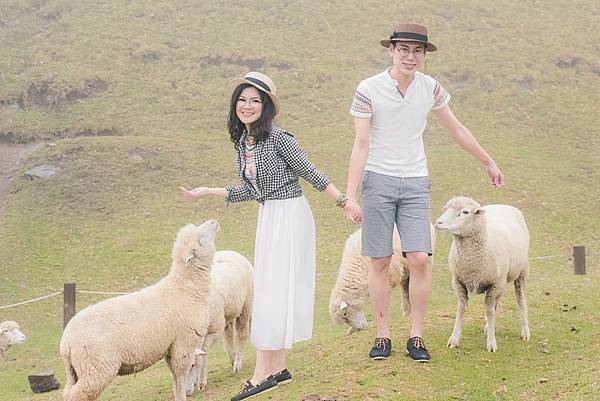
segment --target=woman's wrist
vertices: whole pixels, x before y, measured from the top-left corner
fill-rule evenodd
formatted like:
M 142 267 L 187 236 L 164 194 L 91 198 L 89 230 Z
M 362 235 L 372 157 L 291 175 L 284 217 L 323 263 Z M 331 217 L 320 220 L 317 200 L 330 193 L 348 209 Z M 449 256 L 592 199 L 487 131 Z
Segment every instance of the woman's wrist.
M 346 194 L 344 193 L 340 193 L 335 201 L 335 204 L 337 207 L 344 208 L 348 200 L 348 198 Z

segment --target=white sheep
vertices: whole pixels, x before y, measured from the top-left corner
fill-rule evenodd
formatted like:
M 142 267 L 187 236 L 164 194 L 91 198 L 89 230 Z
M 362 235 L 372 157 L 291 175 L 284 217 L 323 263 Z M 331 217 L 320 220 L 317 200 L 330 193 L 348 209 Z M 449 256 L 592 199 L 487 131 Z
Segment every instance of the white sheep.
M 345 244 L 337 279 L 330 296 L 329 311 L 331 320 L 338 324 L 347 324 L 349 327 L 348 334 L 367 328 L 367 322 L 364 310 L 365 305 L 369 296 L 368 289 L 368 270 L 370 263 L 370 258 L 361 255 L 361 228 L 348 237 Z M 408 315 L 410 311 L 410 303 L 408 290 L 409 282 L 409 273 L 406 259 L 402 255 L 400 238 L 398 232 L 394 228 L 393 241 L 393 247 L 394 253 L 391 259 L 389 271 L 390 288 L 394 288 L 400 284 L 402 288 L 401 308 L 404 315 Z M 435 244 L 435 232 L 432 225 L 431 232 L 432 248 Z M 433 257 L 428 260 L 433 265 Z
M 179 230 L 172 251 L 172 264 L 169 274 L 157 283 L 134 293 L 113 298 L 85 308 L 73 317 L 66 327 L 60 345 L 60 353 L 64 361 L 67 379 L 63 395 L 65 401 L 95 401 L 115 376 L 136 373 L 164 358 L 174 377 L 174 397 L 176 401 L 185 401 L 185 379 L 194 359 L 194 350 L 206 334 L 209 320 L 208 301 L 210 269 L 215 251 L 214 241 L 219 228 L 217 220 L 210 220 L 199 226 L 188 224 Z
M 12 345 L 17 344 L 24 343 L 26 340 L 26 336 L 20 331 L 20 327 L 18 323 L 14 321 L 5 321 L 0 324 L 0 358 L 2 358 L 7 354 L 8 350 Z
M 248 337 L 251 317 L 253 297 L 253 266 L 245 257 L 234 251 L 217 251 L 214 257 L 214 261 L 211 271 L 211 280 L 209 298 L 209 305 L 210 321 L 206 336 L 197 353 L 194 363 L 187 376 L 186 383 L 186 392 L 188 396 L 192 395 L 196 387 L 201 390 L 207 386 L 208 353 L 214 341 L 223 335 L 224 341 L 224 347 L 234 371 L 241 371 L 245 341 Z
M 497 350 L 495 333 L 497 304 L 509 283 L 514 283 L 516 297 L 520 313 L 521 337 L 527 342 L 530 338 L 525 286 L 529 270 L 528 252 L 529 244 L 529 233 L 523 214 L 517 208 L 506 205 L 488 205 L 483 207 L 472 199 L 465 197 L 458 197 L 448 200 L 443 213 L 436 222 L 436 229 L 449 232 L 454 236 L 449 255 L 449 269 L 452 274 L 452 286 L 458 300 L 457 312 L 453 331 L 448 341 L 448 347 L 458 347 L 461 338 L 463 317 L 469 294 L 485 293 L 486 321 L 484 331 L 487 335 L 487 350 L 493 352 Z

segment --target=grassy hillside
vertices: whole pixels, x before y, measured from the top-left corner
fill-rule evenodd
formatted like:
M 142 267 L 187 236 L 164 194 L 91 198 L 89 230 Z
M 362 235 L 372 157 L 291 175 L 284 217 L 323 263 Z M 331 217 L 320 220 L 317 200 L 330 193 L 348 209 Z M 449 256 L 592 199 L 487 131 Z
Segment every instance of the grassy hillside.
M 599 400 L 600 322 L 598 288 L 600 273 L 600 221 L 597 210 L 600 193 L 600 113 L 600 34 L 597 28 L 600 9 L 594 1 L 516 2 L 467 1 L 400 4 L 375 1 L 263 1 L 251 4 L 231 1 L 151 0 L 0 0 L 0 142 L 45 141 L 52 144 L 36 152 L 14 177 L 0 227 L 0 306 L 50 293 L 66 282 L 76 281 L 80 290 L 129 291 L 154 283 L 168 270 L 172 242 L 180 225 L 215 218 L 223 224 L 217 246 L 252 257 L 257 204 L 225 206 L 219 199 L 190 204 L 179 195 L 177 186 L 219 186 L 236 182 L 233 150 L 225 129 L 228 81 L 254 68 L 269 74 L 277 83 L 283 106 L 278 124 L 294 132 L 315 163 L 342 188 L 354 134 L 348 108 L 358 81 L 383 70 L 390 60 L 379 43 L 398 19 L 425 23 L 439 51 L 427 56 L 426 72 L 438 78 L 452 95 L 451 108 L 497 160 L 508 180 L 504 189 L 491 190 L 479 165 L 451 141 L 433 119 L 426 140 L 431 177 L 434 218 L 447 198 L 463 193 L 485 203 L 508 203 L 522 208 L 531 230 L 531 257 L 558 256 L 533 260 L 528 290 L 532 340 L 525 344 L 519 338 L 517 309 L 511 292 L 503 298 L 498 320 L 498 353 L 485 351 L 483 297 L 473 298 L 466 316 L 464 338 L 460 349 L 445 348 L 453 323 L 455 304 L 445 263 L 451 237 L 438 236 L 434 285 L 425 338 L 434 360 L 427 366 L 413 364 L 402 354 L 408 323 L 399 313 L 397 291 L 392 308 L 395 353 L 389 361 L 374 364 L 367 358 L 375 328 L 350 336 L 328 319 L 327 306 L 344 240 L 354 229 L 323 196 L 304 185 L 318 225 L 318 273 L 314 339 L 295 348 L 288 358 L 296 382 L 269 395 L 271 400 Z M 35 396 L 29 389 L 26 375 L 43 367 L 53 367 L 62 385 L 65 376 L 57 350 L 62 328 L 61 298 L 0 310 L 0 320 L 16 319 L 29 337 L 27 344 L 14 347 L 0 365 L 0 401 L 60 400 L 59 391 Z M 116 379 L 101 400 L 171 400 L 171 378 L 165 365 L 160 363 L 141 374 Z M 219 344 L 211 355 L 208 390 L 193 400 L 223 400 L 235 394 L 252 371 L 254 356 L 249 345 L 242 374 L 231 374 Z M 585 244 L 588 251 L 588 276 L 573 276 L 568 254 L 574 244 Z M 48 180 L 27 180 L 23 172 L 42 163 L 56 165 L 60 174 Z M 104 299 L 99 295 L 78 294 L 78 308 Z

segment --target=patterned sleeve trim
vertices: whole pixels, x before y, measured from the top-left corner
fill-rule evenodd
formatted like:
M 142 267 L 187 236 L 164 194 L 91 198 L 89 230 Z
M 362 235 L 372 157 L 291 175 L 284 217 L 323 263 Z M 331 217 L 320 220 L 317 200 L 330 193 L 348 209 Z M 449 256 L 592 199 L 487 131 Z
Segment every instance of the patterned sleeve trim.
M 369 117 L 373 114 L 373 109 L 371 100 L 364 94 L 357 90 L 355 93 L 351 107 L 350 114 L 360 117 Z
M 278 145 L 278 149 L 283 158 L 290 166 L 294 172 L 305 179 L 317 190 L 322 191 L 329 185 L 330 181 L 326 174 L 320 171 L 311 163 L 307 154 L 300 146 L 294 136 L 282 130 L 276 130 L 284 135 L 279 135 Z
M 228 196 L 226 199 L 226 204 L 246 201 L 254 199 L 253 198 L 252 194 L 249 188 L 245 185 L 241 185 L 235 186 L 229 185 L 224 188 L 228 191 Z
M 438 110 L 442 108 L 448 104 L 450 99 L 450 95 L 443 87 L 440 83 L 436 81 L 435 86 L 433 91 L 434 103 L 433 110 Z

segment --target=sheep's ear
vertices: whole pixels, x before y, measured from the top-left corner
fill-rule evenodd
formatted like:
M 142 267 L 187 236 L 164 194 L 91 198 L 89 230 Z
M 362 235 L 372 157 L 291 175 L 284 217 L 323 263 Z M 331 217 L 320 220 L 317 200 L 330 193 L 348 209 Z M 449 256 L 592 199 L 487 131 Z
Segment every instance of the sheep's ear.
M 185 260 L 185 265 L 189 264 L 194 258 L 194 255 L 193 254 L 189 254 Z
M 195 351 L 195 355 L 206 355 L 207 353 L 203 350 L 200 348 L 196 348 Z
M 481 215 L 485 214 L 485 210 L 482 208 L 478 207 L 474 209 L 473 212 L 476 215 Z
M 344 301 L 343 300 L 340 304 L 340 310 L 343 310 L 348 307 L 348 304 Z

